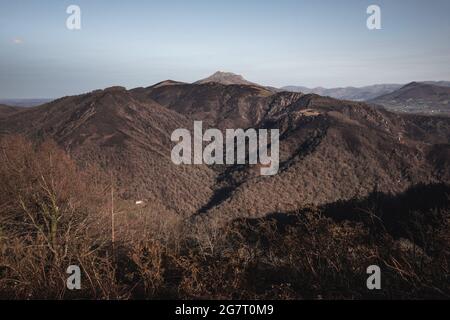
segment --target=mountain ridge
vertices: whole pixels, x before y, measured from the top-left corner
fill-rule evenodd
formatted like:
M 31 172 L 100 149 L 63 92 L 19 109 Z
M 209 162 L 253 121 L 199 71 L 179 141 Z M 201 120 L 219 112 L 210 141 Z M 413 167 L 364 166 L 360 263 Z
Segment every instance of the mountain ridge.
M 350 86 L 346 87 L 326 88 L 322 87 L 309 88 L 304 86 L 286 86 L 281 88 L 281 90 L 294 91 L 292 92 L 314 93 L 325 96 L 329 96 L 334 98 L 346 100 L 363 101 L 368 101 L 393 92 L 405 86 L 405 84 L 375 84 L 361 87 L 354 87 Z M 417 83 L 422 83 L 450 87 L 450 81 L 417 81 Z
M 405 112 L 437 114 L 442 113 L 450 113 L 450 87 L 440 86 L 434 84 L 418 82 L 412 82 L 393 92 L 376 98 L 369 101 L 370 103 L 379 104 L 393 111 Z
M 249 81 L 245 79 L 242 75 L 235 74 L 231 72 L 228 72 L 218 71 L 208 77 L 194 82 L 194 84 L 204 84 L 213 82 L 215 83 L 219 83 L 225 85 L 248 85 L 261 86 L 257 84 Z
M 128 199 L 145 199 L 154 212 L 166 212 L 179 215 L 229 218 L 239 216 L 261 217 L 277 211 L 287 212 L 309 205 L 317 205 L 365 196 L 377 188 L 385 192 L 398 193 L 418 183 L 448 182 L 450 163 L 435 159 L 445 159 L 449 148 L 450 118 L 397 114 L 362 103 L 335 99 L 318 95 L 287 92 L 274 92 L 260 86 L 215 83 L 191 84 L 167 82 L 144 88 L 126 89 L 122 87 L 112 87 L 76 96 L 64 97 L 44 105 L 28 109 L 0 118 L 1 134 L 24 134 L 35 140 L 53 139 L 81 163 L 97 163 L 115 173 L 121 195 Z M 270 178 L 260 176 L 258 166 L 178 166 L 172 163 L 170 156 L 173 144 L 170 140 L 171 133 L 178 128 L 192 129 L 193 121 L 204 121 L 204 128 L 234 129 L 243 128 L 267 129 L 276 128 L 280 130 L 280 173 Z

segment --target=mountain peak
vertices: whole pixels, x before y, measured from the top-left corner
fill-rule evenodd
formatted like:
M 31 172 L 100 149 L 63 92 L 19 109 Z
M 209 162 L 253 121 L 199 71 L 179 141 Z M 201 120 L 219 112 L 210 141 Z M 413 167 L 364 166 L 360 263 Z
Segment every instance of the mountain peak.
M 217 77 L 224 78 L 222 77 L 229 78 L 235 78 L 244 80 L 243 76 L 241 75 L 236 74 L 231 72 L 220 71 L 216 71 L 211 77 Z
M 247 80 L 241 75 L 236 74 L 229 72 L 218 71 L 206 78 L 195 82 L 195 84 L 215 83 L 219 83 L 225 85 L 258 85 L 254 83 Z
M 150 87 L 153 88 L 157 88 L 167 86 L 177 85 L 184 84 L 183 82 L 176 81 L 172 80 L 168 79 L 170 80 L 165 80 L 160 82 Z
M 125 92 L 128 90 L 125 87 L 121 86 L 110 86 L 112 87 L 108 87 L 103 90 L 105 92 Z
M 422 83 L 414 81 L 412 82 L 411 82 L 403 86 L 402 88 L 410 88 L 419 86 L 423 85 L 427 85 L 424 83 Z

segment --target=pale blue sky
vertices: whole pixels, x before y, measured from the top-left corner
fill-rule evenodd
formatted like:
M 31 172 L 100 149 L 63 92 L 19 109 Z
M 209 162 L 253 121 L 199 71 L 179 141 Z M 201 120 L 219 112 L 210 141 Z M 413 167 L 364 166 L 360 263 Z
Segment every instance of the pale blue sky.
M 402 83 L 425 80 L 450 80 L 450 0 L 339 0 L 270 0 L 166 0 L 162 1 L 142 0 L 121 1 L 117 0 L 0 0 L 0 98 L 50 98 L 79 93 L 114 85 L 122 85 L 127 87 L 148 86 L 165 79 L 172 79 L 190 82 L 207 76 L 217 70 L 229 71 L 241 74 L 251 81 L 274 86 L 294 85 L 334 87 L 339 86 L 359 86 L 378 83 Z M 369 4 L 378 4 L 382 10 L 382 31 L 369 31 L 366 26 L 366 10 Z M 80 5 L 82 12 L 82 31 L 66 30 L 66 8 L 71 4 Z

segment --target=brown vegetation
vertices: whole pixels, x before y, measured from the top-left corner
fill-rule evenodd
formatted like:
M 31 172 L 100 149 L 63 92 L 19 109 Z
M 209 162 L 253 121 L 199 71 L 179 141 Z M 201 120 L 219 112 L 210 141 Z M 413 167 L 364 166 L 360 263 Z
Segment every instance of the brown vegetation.
M 289 214 L 279 214 L 256 220 L 240 219 L 225 223 L 212 217 L 185 218 L 167 213 L 160 213 L 116 197 L 112 211 L 111 190 L 115 186 L 114 173 L 104 173 L 97 167 L 78 167 L 72 159 L 52 142 L 44 142 L 35 147 L 19 135 L 2 139 L 0 145 L 0 297 L 29 299 L 46 298 L 125 299 L 131 298 L 144 299 L 174 298 L 275 299 L 449 298 L 450 216 L 448 205 L 448 187 L 442 186 L 432 192 L 440 192 L 440 206 L 428 203 L 406 206 L 417 194 L 405 194 L 403 198 L 368 198 L 364 201 L 337 204 L 327 207 L 306 209 Z M 382 268 L 383 291 L 370 292 L 366 287 L 366 268 L 374 263 Z M 64 284 L 67 278 L 66 269 L 72 263 L 82 268 L 82 290 L 69 292 Z M 404 211 L 399 219 L 385 219 L 394 213 L 396 200 Z M 114 219 L 114 243 L 112 236 L 112 219 Z M 401 227 L 392 221 L 402 221 Z
M 367 196 L 376 184 L 382 192 L 400 193 L 419 183 L 450 183 L 449 160 L 450 118 L 395 114 L 360 103 L 333 99 L 316 95 L 287 92 L 274 92 L 262 87 L 241 84 L 225 85 L 220 83 L 190 84 L 166 81 L 154 86 L 129 90 L 121 87 L 114 87 L 77 96 L 65 97 L 37 107 L 25 109 L 0 118 L 0 134 L 23 134 L 35 141 L 51 139 L 70 154 L 78 164 L 96 164 L 106 170 L 115 172 L 116 194 L 129 201 L 144 200 L 150 211 L 160 214 L 190 216 L 205 214 L 223 219 L 238 217 L 263 217 L 273 212 L 286 212 L 300 209 L 307 205 L 318 205 Z M 191 129 L 195 120 L 204 122 L 204 127 L 231 128 L 280 129 L 280 173 L 272 177 L 260 177 L 257 166 L 218 166 L 194 165 L 178 166 L 172 163 L 170 156 L 174 144 L 169 138 L 176 128 Z
M 381 105 L 392 111 L 411 113 L 430 114 L 444 114 L 449 115 L 450 111 L 450 88 L 444 83 L 422 83 L 412 82 L 392 92 L 377 97 L 371 100 L 370 102 Z

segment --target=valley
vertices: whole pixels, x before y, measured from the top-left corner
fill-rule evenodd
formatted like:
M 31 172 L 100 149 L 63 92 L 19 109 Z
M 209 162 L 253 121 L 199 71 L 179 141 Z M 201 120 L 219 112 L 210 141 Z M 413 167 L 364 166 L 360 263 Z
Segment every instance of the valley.
M 376 104 L 338 99 L 310 93 L 278 91 L 233 78 L 225 84 L 209 80 L 191 84 L 168 80 L 149 87 L 130 89 L 118 86 L 62 98 L 31 108 L 0 107 L 0 223 L 7 236 L 0 239 L 0 271 L 6 279 L 23 279 L 20 285 L 0 279 L 0 296 L 36 298 L 102 298 L 114 296 L 118 299 L 165 298 L 288 299 L 410 297 L 444 298 L 449 295 L 445 272 L 448 248 L 448 203 L 450 176 L 450 116 L 392 112 Z M 226 132 L 248 134 L 275 131 L 280 138 L 256 143 L 259 152 L 278 146 L 278 156 L 253 158 L 249 148 L 234 161 L 227 161 L 226 150 L 234 155 L 240 147 L 227 148 Z M 85 267 L 83 272 L 109 287 L 100 287 L 95 283 L 76 292 L 61 292 L 58 283 L 68 262 L 77 261 Z M 365 291 L 366 270 L 369 265 L 380 265 L 390 286 L 378 292 Z M 187 157 L 193 149 L 200 152 L 188 161 L 173 161 L 173 152 Z M 277 165 L 277 174 L 263 175 L 268 163 Z M 29 240 L 42 248 L 38 255 L 30 253 Z M 49 274 L 33 267 L 48 261 Z M 39 282 L 45 282 L 46 291 L 41 290 Z M 183 132 L 183 141 L 173 138 Z M 406 277 L 400 270 L 409 270 Z M 184 140 L 191 142 L 182 148 Z

